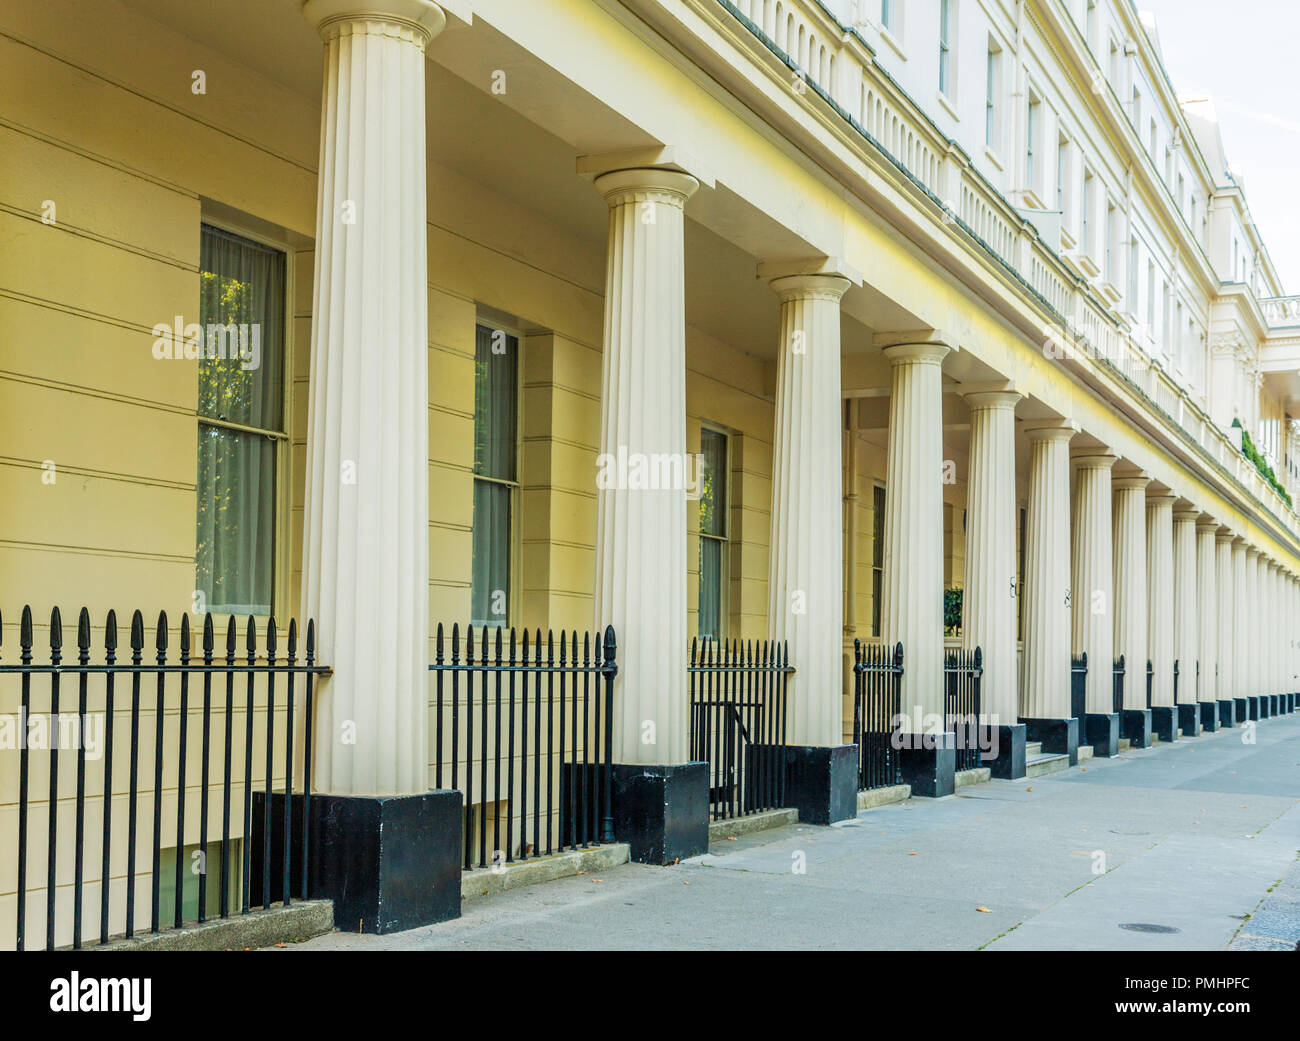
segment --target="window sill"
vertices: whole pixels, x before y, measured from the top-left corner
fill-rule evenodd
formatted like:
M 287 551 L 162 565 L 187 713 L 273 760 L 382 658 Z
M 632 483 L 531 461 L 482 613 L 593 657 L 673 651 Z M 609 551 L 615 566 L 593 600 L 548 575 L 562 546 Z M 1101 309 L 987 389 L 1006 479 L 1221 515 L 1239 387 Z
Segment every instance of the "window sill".
M 941 106 L 955 121 L 960 122 L 961 118 L 954 104 L 942 91 L 937 91 L 935 97 Z
M 880 27 L 880 38 L 884 42 L 893 50 L 900 60 L 907 61 L 907 56 L 903 49 L 901 40 L 895 37 L 891 31 L 882 25 Z
M 986 157 L 999 171 L 1005 172 L 1005 168 L 1003 162 L 997 152 L 991 147 L 986 145 L 983 150 Z

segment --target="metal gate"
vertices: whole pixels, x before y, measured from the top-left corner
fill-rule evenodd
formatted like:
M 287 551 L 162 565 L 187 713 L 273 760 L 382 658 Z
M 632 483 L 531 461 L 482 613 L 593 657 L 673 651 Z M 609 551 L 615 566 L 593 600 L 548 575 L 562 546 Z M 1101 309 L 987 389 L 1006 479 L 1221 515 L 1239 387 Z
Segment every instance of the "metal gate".
M 944 658 L 945 700 L 945 729 L 955 734 L 957 747 L 956 769 L 960 771 L 978 767 L 981 763 L 981 751 L 979 738 L 982 667 L 982 651 L 978 647 L 972 652 L 959 649 L 946 650 Z
M 903 646 L 900 642 L 891 649 L 882 645 L 864 645 L 861 640 L 855 640 L 853 739 L 858 748 L 859 762 L 859 791 L 902 784 L 900 756 L 894 740 L 898 717 L 901 710 L 900 681 L 903 670 Z
M 784 804 L 784 750 L 786 734 L 786 696 L 788 676 L 795 671 L 789 664 L 788 644 L 775 641 L 718 641 L 693 639 L 688 670 L 690 685 L 690 752 L 692 760 L 710 763 L 710 818 L 723 819 L 779 808 Z

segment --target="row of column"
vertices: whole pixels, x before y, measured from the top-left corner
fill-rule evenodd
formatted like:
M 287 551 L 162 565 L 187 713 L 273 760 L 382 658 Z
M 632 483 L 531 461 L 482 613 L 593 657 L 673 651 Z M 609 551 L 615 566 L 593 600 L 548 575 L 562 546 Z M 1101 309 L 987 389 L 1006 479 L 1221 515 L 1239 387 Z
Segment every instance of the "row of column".
M 355 11 L 343 0 L 308 0 L 304 7 L 325 41 L 305 522 L 303 610 L 317 620 L 321 651 L 336 670 L 319 703 L 317 781 L 330 791 L 374 794 L 423 791 L 427 783 L 427 424 L 424 47 L 444 27 L 444 13 L 429 0 L 379 0 Z M 1069 424 L 1031 425 L 1023 705 L 1016 649 L 1015 407 L 1020 396 L 1004 387 L 967 388 L 971 437 L 965 640 L 985 653 L 985 712 L 1005 719 L 1067 715 L 1070 653 L 1089 652 L 1088 710 L 1109 711 L 1111 659 L 1124 653 L 1134 675 L 1150 656 L 1156 666 L 1154 701 L 1173 705 L 1172 660 L 1187 662 L 1178 700 L 1289 688 L 1294 664 L 1281 656 L 1283 605 L 1300 599 L 1294 580 L 1238 537 L 1168 496 L 1147 496 L 1147 475 L 1111 476 L 1114 456 L 1082 454 L 1071 517 Z M 788 641 L 795 666 L 787 740 L 792 744 L 836 746 L 841 738 L 840 642 L 842 631 L 840 300 L 854 276 L 823 257 L 764 270 L 780 301 L 769 589 L 770 634 Z M 609 207 L 600 451 L 658 458 L 685 457 L 684 206 L 700 184 L 683 166 L 646 164 L 643 156 L 583 160 Z M 598 488 L 594 621 L 619 633 L 619 694 L 615 702 L 615 760 L 624 763 L 679 763 L 687 760 L 686 489 Z M 936 332 L 877 337 L 892 367 L 884 556 L 883 636 L 906 647 L 905 705 L 942 713 L 942 362 L 952 347 Z M 366 739 L 338 741 L 350 725 Z

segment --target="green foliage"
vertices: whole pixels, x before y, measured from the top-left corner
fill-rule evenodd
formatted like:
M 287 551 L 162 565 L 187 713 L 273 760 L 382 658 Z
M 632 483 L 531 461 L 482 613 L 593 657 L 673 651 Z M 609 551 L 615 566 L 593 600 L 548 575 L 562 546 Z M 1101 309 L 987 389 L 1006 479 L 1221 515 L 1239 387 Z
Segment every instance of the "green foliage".
M 1275 489 L 1289 507 L 1293 505 L 1292 497 L 1282 486 L 1277 479 L 1275 474 L 1255 445 L 1249 433 L 1242 425 L 1238 419 L 1234 418 L 1232 426 L 1242 430 L 1242 442 L 1241 449 L 1243 454 L 1255 467 L 1268 484 Z
M 962 624 L 963 604 L 963 589 L 959 587 L 944 589 L 944 626 L 946 631 L 950 633 L 960 629 Z

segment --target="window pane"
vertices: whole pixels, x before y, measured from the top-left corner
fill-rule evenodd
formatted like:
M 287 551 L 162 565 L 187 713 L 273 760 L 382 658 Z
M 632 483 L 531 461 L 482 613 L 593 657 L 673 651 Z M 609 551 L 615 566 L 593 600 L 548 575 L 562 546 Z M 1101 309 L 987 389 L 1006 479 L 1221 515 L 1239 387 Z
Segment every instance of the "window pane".
M 512 481 L 516 479 L 517 374 L 518 340 L 500 330 L 480 325 L 476 331 L 475 382 L 475 447 L 474 474 Z
M 510 519 L 512 488 L 488 481 L 476 480 L 474 486 L 474 505 L 472 547 L 471 621 L 475 624 L 505 625 L 508 621 L 510 587 Z
M 727 487 L 726 459 L 727 439 L 725 435 L 703 427 L 701 433 L 701 454 L 703 461 L 700 501 L 700 533 L 725 537 L 726 533 Z
M 273 588 L 276 469 L 277 443 L 263 435 L 227 430 L 201 423 L 198 430 L 196 588 L 205 595 L 208 610 L 220 612 L 270 614 Z
M 700 543 L 699 621 L 698 630 L 700 636 L 721 637 L 721 609 L 723 569 L 722 565 L 723 553 L 726 543 L 718 539 L 702 537 Z
M 209 226 L 201 228 L 199 324 L 203 333 L 203 352 L 199 362 L 198 415 L 257 428 L 283 431 L 283 354 L 285 258 L 279 251 Z

